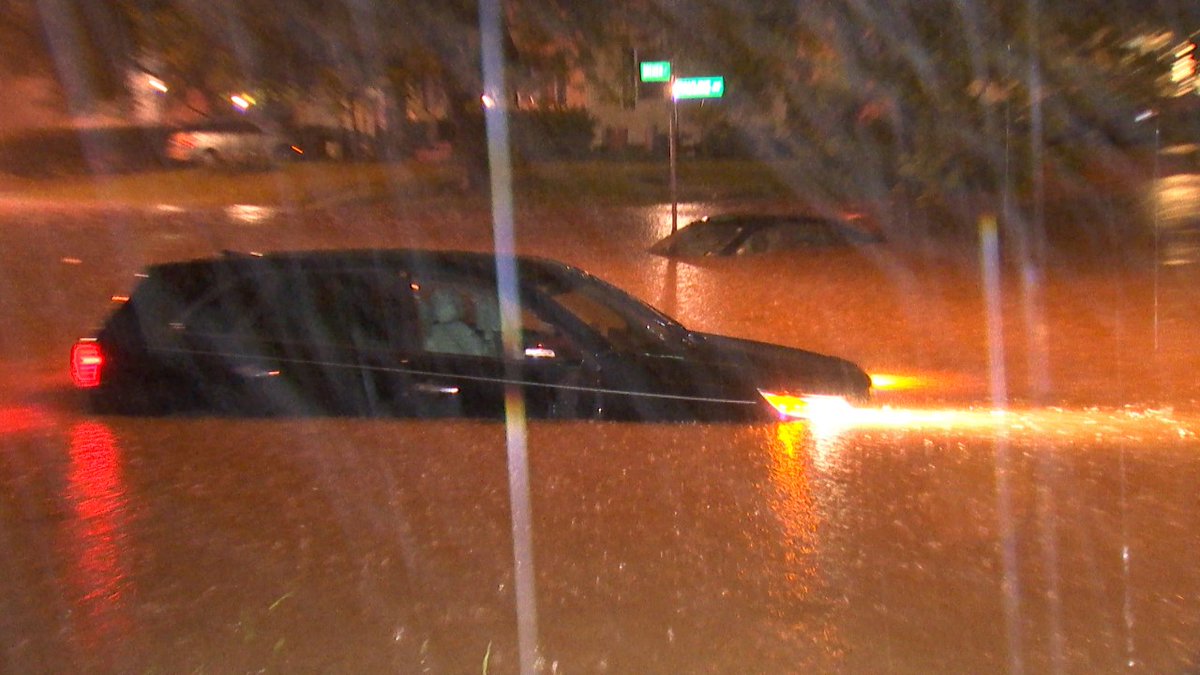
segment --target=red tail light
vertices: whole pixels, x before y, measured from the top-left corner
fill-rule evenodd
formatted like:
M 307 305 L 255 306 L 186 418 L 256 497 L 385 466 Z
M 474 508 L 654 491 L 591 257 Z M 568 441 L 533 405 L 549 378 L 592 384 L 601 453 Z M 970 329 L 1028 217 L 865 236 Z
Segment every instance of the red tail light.
M 93 388 L 99 386 L 101 382 L 101 375 L 104 358 L 99 344 L 93 340 L 87 339 L 81 339 L 72 347 L 71 356 L 71 374 L 74 384 L 80 388 Z

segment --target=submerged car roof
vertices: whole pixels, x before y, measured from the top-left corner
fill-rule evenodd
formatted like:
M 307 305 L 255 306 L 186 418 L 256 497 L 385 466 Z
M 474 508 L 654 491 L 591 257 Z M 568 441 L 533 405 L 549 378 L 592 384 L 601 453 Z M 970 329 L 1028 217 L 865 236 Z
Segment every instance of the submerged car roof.
M 679 233 L 690 227 L 726 228 L 780 226 L 799 227 L 824 226 L 878 240 L 883 240 L 879 234 L 863 227 L 856 223 L 856 216 L 831 216 L 811 213 L 791 214 L 772 214 L 735 213 L 705 217 L 691 222 L 680 228 Z
M 731 246 L 749 234 L 765 230 L 784 229 L 795 232 L 812 231 L 826 231 L 840 243 L 851 244 L 863 244 L 880 242 L 884 239 L 879 233 L 864 229 L 853 222 L 853 218 L 836 217 L 809 213 L 785 214 L 734 213 L 707 217 L 692 221 L 652 245 L 648 250 L 656 255 L 685 257 L 693 256 L 732 255 Z M 799 241 L 781 242 L 782 248 L 797 248 Z

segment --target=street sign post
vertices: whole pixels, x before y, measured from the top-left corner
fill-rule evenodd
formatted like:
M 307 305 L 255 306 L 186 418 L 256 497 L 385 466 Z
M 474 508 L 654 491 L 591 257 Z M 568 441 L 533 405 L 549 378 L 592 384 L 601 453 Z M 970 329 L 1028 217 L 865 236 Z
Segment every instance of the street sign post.
M 682 99 L 693 99 L 716 98 L 722 97 L 724 92 L 724 78 L 720 76 L 707 76 L 703 77 L 676 78 L 672 86 L 672 97 L 677 100 Z
M 675 234 L 678 229 L 678 203 L 677 180 L 677 152 L 678 120 L 678 105 L 677 100 L 672 96 L 669 120 L 669 185 L 671 201 L 671 233 Z
M 669 82 L 671 105 L 668 134 L 669 140 L 670 188 L 671 198 L 671 231 L 673 235 L 678 229 L 677 155 L 677 137 L 679 132 L 678 103 L 679 99 L 705 99 L 722 97 L 725 90 L 724 78 L 720 76 L 713 76 L 682 78 L 674 78 L 671 73 L 671 63 L 666 61 L 640 62 L 640 77 L 642 82 Z

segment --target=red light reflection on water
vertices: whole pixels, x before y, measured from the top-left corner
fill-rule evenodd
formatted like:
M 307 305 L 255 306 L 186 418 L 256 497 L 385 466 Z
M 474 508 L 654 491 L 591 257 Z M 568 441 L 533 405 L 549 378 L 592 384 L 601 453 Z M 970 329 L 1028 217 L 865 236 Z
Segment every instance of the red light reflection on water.
M 12 407 L 0 408 L 0 435 L 23 433 L 50 428 L 53 424 L 51 418 L 42 410 L 35 407 L 26 406 L 22 407 Z
M 127 516 L 127 493 L 123 480 L 120 446 L 110 428 L 101 422 L 83 421 L 71 428 L 66 498 L 75 515 L 66 528 L 67 579 L 74 607 L 74 629 L 78 646 L 92 658 L 131 631 L 129 612 L 129 573 L 125 550 Z

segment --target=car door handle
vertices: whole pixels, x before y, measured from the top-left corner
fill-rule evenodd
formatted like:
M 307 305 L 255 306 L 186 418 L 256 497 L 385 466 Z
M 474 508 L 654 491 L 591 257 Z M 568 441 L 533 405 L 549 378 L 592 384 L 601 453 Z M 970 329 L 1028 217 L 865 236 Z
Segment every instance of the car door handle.
M 459 387 L 451 385 L 445 385 L 427 382 L 421 382 L 414 385 L 415 390 L 422 393 L 457 395 L 460 391 Z

